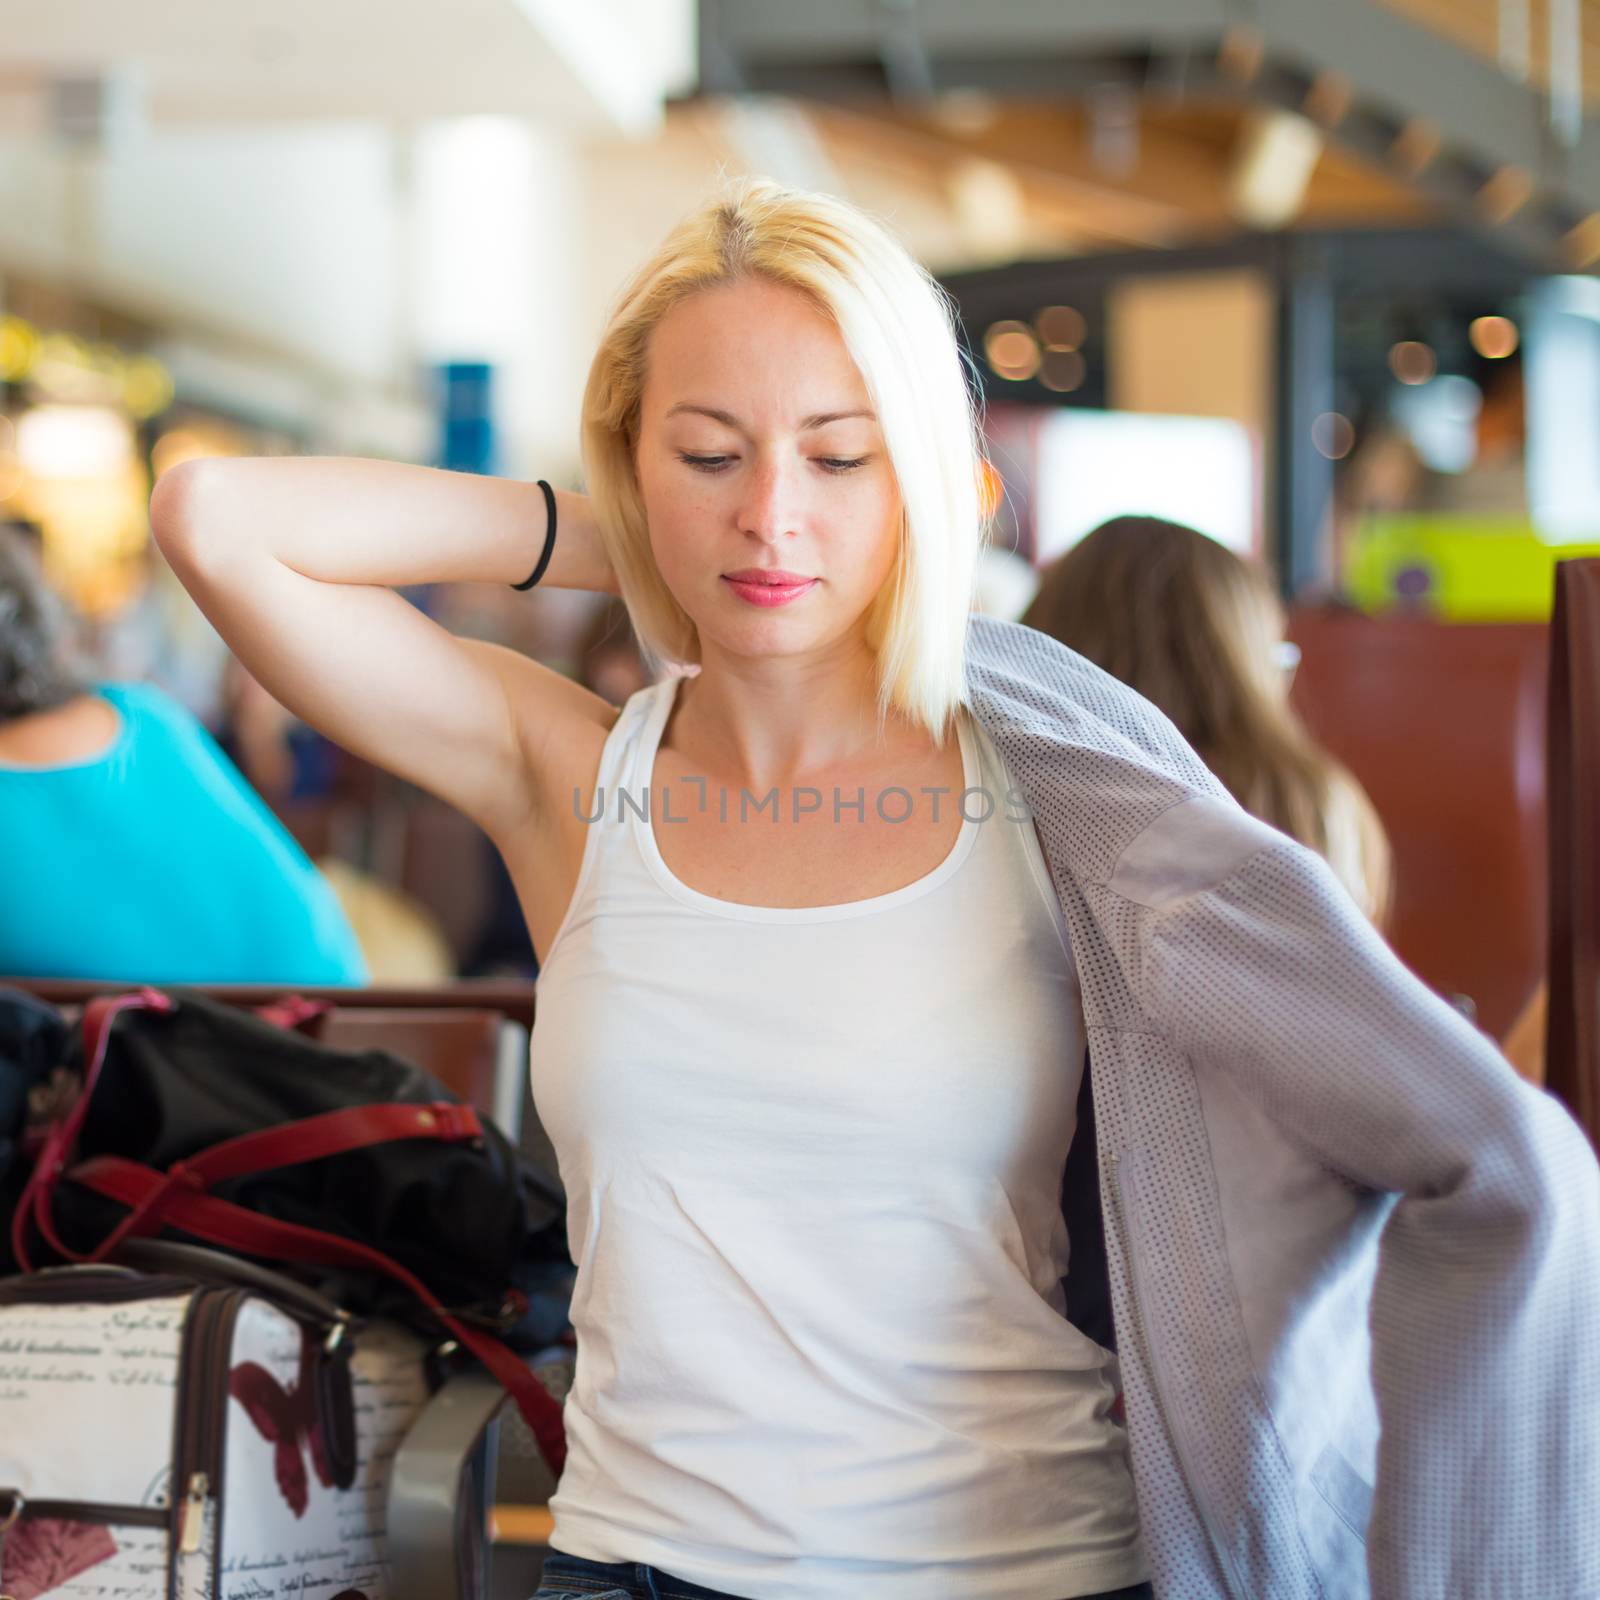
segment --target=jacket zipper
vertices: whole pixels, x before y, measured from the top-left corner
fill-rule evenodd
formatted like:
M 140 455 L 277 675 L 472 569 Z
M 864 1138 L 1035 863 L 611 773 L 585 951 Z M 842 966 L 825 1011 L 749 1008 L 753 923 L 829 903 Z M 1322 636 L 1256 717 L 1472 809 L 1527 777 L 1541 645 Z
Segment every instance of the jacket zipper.
M 1177 1431 L 1166 1408 L 1157 1374 L 1155 1353 L 1147 1337 L 1133 1256 L 1124 1217 L 1120 1167 L 1122 1151 L 1112 1155 L 1110 1192 L 1114 1217 L 1127 1274 L 1129 1299 L 1134 1315 L 1135 1331 L 1150 1373 L 1150 1387 L 1162 1424 L 1176 1456 L 1191 1498 L 1217 1556 L 1224 1582 L 1236 1600 L 1247 1600 L 1247 1591 L 1239 1579 L 1230 1554 L 1196 1481 Z

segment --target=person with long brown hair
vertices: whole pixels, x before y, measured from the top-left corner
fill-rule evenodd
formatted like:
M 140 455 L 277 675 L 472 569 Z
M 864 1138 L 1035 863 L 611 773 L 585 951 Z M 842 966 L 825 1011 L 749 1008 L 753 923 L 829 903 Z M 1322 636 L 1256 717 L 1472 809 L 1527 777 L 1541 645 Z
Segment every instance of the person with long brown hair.
M 1192 527 L 1151 516 L 1119 516 L 1102 524 L 1049 566 L 1021 622 L 1061 641 L 1151 701 L 1164 713 L 1244 808 L 1324 856 L 1371 921 L 1386 927 L 1392 896 L 1392 855 L 1381 821 L 1363 788 L 1347 768 L 1317 743 L 1290 705 L 1284 654 L 1285 612 L 1264 571 Z

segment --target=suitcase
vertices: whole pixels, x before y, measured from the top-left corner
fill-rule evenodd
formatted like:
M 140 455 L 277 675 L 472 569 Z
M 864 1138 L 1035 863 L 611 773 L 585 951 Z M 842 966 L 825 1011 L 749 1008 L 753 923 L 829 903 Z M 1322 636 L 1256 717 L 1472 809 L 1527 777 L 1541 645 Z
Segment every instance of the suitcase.
M 68 1266 L 0 1279 L 0 1594 L 15 1600 L 198 1600 L 314 1596 L 319 1600 L 390 1600 L 393 1588 L 385 1525 L 391 1467 L 400 1442 L 430 1399 L 430 1346 L 411 1331 L 383 1321 L 357 1325 L 322 1295 L 247 1262 L 165 1243 L 132 1247 L 162 1264 L 145 1272 L 123 1265 Z

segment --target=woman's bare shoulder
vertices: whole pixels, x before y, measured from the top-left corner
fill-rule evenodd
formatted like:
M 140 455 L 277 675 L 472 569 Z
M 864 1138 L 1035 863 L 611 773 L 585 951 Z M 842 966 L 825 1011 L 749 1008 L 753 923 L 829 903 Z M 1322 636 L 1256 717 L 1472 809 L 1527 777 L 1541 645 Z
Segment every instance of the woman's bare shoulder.
M 571 677 L 508 647 L 483 641 L 464 641 L 492 666 L 502 685 L 523 758 L 529 796 L 537 809 L 553 794 L 564 793 L 598 764 L 599 752 L 622 710 Z

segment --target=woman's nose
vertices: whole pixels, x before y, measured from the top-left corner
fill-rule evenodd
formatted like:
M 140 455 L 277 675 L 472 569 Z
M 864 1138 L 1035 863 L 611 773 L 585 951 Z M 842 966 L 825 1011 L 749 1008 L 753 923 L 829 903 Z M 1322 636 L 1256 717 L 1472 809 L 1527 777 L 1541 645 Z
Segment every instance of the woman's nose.
M 748 473 L 739 512 L 741 529 L 765 540 L 774 540 L 793 530 L 794 509 L 789 478 L 781 463 L 772 460 L 754 463 Z

